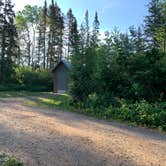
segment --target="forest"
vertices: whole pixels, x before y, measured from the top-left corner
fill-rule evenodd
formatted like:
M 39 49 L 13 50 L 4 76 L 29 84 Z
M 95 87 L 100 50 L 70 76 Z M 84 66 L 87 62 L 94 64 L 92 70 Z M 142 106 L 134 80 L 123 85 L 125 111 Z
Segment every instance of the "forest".
M 70 105 L 76 108 L 83 108 L 88 114 L 93 115 L 100 116 L 107 119 L 111 118 L 152 127 L 156 127 L 162 130 L 166 130 L 166 0 L 151 0 L 147 7 L 148 13 L 143 22 L 139 27 L 132 26 L 125 32 L 121 32 L 116 28 L 112 30 L 105 31 L 103 36 L 100 29 L 100 17 L 97 12 L 94 15 L 94 19 L 90 21 L 88 9 L 86 12 L 82 24 L 78 26 L 78 22 L 71 8 L 65 15 L 54 0 L 49 5 L 46 0 L 42 7 L 26 5 L 23 10 L 16 13 L 14 12 L 11 0 L 0 0 L 0 81 L 0 91 L 16 91 L 20 90 L 31 91 L 52 91 L 52 75 L 51 71 L 60 60 L 65 59 L 72 63 L 72 69 L 69 74 L 70 82 L 69 94 L 71 95 Z

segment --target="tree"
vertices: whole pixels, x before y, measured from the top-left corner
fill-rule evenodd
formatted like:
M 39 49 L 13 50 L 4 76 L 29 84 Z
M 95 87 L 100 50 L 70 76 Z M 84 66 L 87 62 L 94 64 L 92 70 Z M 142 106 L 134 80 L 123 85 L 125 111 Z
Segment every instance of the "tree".
M 72 9 L 68 9 L 70 10 L 67 12 L 67 55 L 68 53 L 67 57 L 68 55 L 68 59 L 71 55 L 75 46 L 75 35 L 77 32 L 77 23 L 76 19 L 73 14 Z
M 1 32 L 1 79 L 2 81 L 14 79 L 14 67 L 18 53 L 17 37 L 17 33 L 16 28 L 14 24 L 14 18 L 15 14 L 13 10 L 13 6 L 10 0 L 5 0 L 4 4 L 2 2 L 1 5 L 3 5 L 1 16 L 2 16 Z
M 36 32 L 38 24 L 39 18 L 39 8 L 36 6 L 34 6 L 26 5 L 23 10 L 18 13 L 15 20 L 17 28 L 18 29 L 20 33 L 19 32 L 20 43 L 24 42 L 24 46 L 20 47 L 23 49 L 21 51 L 23 55 L 25 60 L 28 58 L 27 66 L 32 66 L 36 60 L 35 53 L 36 55 L 36 36 L 37 38 Z
M 132 27 L 129 27 L 130 37 L 130 41 L 131 47 L 130 49 L 132 53 L 136 53 L 136 52 L 140 54 L 144 53 L 146 49 L 147 45 L 146 41 L 145 40 L 144 33 L 141 27 L 140 26 L 136 29 L 134 26 L 130 26 Z
M 73 98 L 73 102 L 83 102 L 87 104 L 89 104 L 85 102 L 88 101 L 88 97 L 95 92 L 96 88 L 95 80 L 96 78 L 96 74 L 97 54 L 97 46 L 98 42 L 92 43 L 91 37 L 92 35 L 93 39 L 97 39 L 98 37 L 98 33 L 99 25 L 97 13 L 96 16 L 94 25 L 93 36 L 90 32 L 89 20 L 89 16 L 88 11 L 86 11 L 85 18 L 85 23 L 84 27 L 82 24 L 79 37 L 79 51 L 78 51 L 71 57 L 72 63 L 71 85 L 71 93 Z
M 93 30 L 91 39 L 92 41 L 91 40 L 92 46 L 93 44 L 96 48 L 98 46 L 99 38 L 99 29 L 100 23 L 98 18 L 98 14 L 96 11 L 94 20 L 93 25 Z
M 45 1 L 45 3 L 43 13 L 43 24 L 44 22 L 43 27 L 43 36 L 44 34 L 43 39 L 44 42 L 43 43 L 44 47 L 43 52 L 44 53 L 43 60 L 43 66 L 45 70 L 46 66 L 46 38 L 47 24 L 47 4 L 46 0 Z
M 48 47 L 47 58 L 49 62 L 49 68 L 53 68 L 56 63 L 61 60 L 62 56 L 63 44 L 62 36 L 63 38 L 64 23 L 63 16 L 60 9 L 57 4 L 56 2 L 55 4 L 53 0 L 52 1 L 52 2 L 50 6 L 49 5 L 48 17 L 49 23 L 48 21 L 49 27 L 49 34 Z
M 45 70 L 46 68 L 46 50 L 47 46 L 46 48 L 47 34 L 47 23 L 48 25 L 47 18 L 47 14 L 48 16 L 47 10 L 48 12 L 47 6 L 47 2 L 45 1 L 44 5 L 41 9 L 40 7 L 39 18 L 38 33 L 38 65 L 40 65 L 40 63 Z
M 161 5 L 162 11 L 162 27 L 160 29 L 160 39 L 163 44 L 163 47 L 162 45 L 163 49 L 163 50 L 166 56 L 166 1 L 163 0 Z
M 0 51 L 1 49 L 0 54 L 0 79 L 2 82 L 3 76 L 3 72 L 4 66 L 3 68 L 4 64 L 4 54 L 3 53 L 4 49 L 2 47 L 4 44 L 3 45 L 4 41 L 3 39 L 2 41 L 3 34 L 2 36 L 3 32 L 2 34 L 4 27 L 3 29 L 4 23 L 4 15 L 3 10 L 4 2 L 3 4 L 2 0 L 0 0 Z
M 90 31 L 89 18 L 89 14 L 88 9 L 85 14 L 85 34 L 84 34 L 86 37 L 86 47 L 89 47 L 90 43 Z
M 149 15 L 145 18 L 145 32 L 147 36 L 147 37 L 152 45 L 153 48 L 163 48 L 165 51 L 165 45 L 166 39 L 165 34 L 166 36 L 166 4 L 165 0 L 151 0 L 151 1 L 148 6 Z
M 31 62 L 31 46 L 30 31 L 28 27 L 27 21 L 21 12 L 19 12 L 16 17 L 15 20 L 16 25 L 18 33 L 19 43 L 21 49 L 20 54 L 20 61 L 22 61 L 22 64 L 25 64 L 25 61 L 27 61 L 27 65 L 30 66 Z

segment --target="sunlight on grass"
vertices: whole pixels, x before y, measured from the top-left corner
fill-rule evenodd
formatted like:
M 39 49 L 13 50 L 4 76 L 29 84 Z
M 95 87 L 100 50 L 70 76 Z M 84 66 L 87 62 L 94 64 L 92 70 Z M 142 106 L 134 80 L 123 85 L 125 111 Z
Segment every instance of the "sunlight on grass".
M 54 105 L 57 106 L 61 104 L 63 102 L 59 101 L 54 100 L 56 99 L 43 98 L 39 98 L 40 102 L 50 105 Z
M 39 95 L 38 97 L 34 97 L 27 99 L 25 99 L 24 104 L 28 106 L 36 107 L 39 106 L 47 108 L 53 108 L 53 107 L 61 109 L 70 109 L 70 104 L 69 106 L 70 100 L 70 95 L 66 94 L 57 95 L 48 93 L 44 95 Z
M 27 100 L 25 101 L 24 102 L 25 105 L 34 107 L 38 106 L 38 103 L 34 101 Z

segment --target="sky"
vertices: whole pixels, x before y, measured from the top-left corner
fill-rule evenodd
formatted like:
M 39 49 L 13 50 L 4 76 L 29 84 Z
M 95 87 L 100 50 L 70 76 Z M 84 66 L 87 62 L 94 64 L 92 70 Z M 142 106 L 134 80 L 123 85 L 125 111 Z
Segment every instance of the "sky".
M 57 0 L 57 2 L 63 13 L 67 12 L 69 8 L 72 8 L 73 12 L 77 19 L 80 25 L 84 18 L 85 12 L 88 8 L 89 12 L 90 18 L 92 21 L 96 10 L 98 12 L 100 23 L 101 24 L 100 28 L 103 30 L 110 30 L 114 28 L 114 27 L 118 27 L 119 30 L 123 31 L 127 31 L 127 30 L 131 25 L 135 25 L 136 27 L 142 24 L 145 16 L 148 14 L 147 9 L 147 4 L 148 4 L 150 0 Z M 15 11 L 22 10 L 23 8 L 26 4 L 35 5 L 40 5 L 40 6 L 44 4 L 44 0 L 12 0 L 15 5 Z M 48 4 L 51 0 L 47 0 Z

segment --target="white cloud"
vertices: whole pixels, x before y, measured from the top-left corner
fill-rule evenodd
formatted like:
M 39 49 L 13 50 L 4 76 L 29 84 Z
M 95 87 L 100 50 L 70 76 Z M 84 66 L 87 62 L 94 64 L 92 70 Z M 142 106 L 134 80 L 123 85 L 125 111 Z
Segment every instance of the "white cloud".
M 113 8 L 115 8 L 119 6 L 120 5 L 120 1 L 118 0 L 107 0 L 102 4 L 106 4 L 102 7 L 101 12 L 103 14 L 107 11 Z
M 25 5 L 29 4 L 30 5 L 37 5 L 39 1 L 40 0 L 14 0 L 12 1 L 15 6 L 14 8 L 16 12 L 17 11 L 18 11 L 23 9 Z

